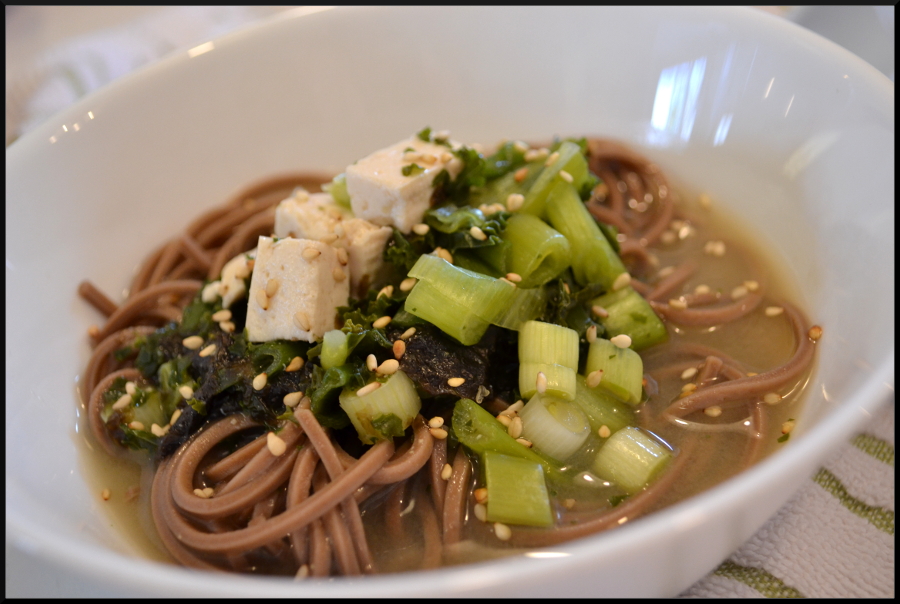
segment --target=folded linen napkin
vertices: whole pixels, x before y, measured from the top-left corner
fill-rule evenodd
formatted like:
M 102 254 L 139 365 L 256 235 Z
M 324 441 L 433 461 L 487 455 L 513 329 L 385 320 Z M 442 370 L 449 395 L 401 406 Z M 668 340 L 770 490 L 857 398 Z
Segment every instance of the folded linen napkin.
M 709 575 L 684 592 L 681 597 L 701 598 L 708 597 L 869 597 L 894 598 L 894 401 L 887 406 L 874 417 L 864 431 L 840 447 L 834 456 L 750 539 Z

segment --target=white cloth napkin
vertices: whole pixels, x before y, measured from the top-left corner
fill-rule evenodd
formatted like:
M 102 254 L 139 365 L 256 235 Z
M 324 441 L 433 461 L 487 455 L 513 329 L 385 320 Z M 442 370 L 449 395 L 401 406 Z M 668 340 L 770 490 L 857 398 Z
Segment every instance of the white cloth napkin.
M 681 597 L 894 597 L 894 406 L 892 402 L 861 435 L 837 448 L 835 457 L 824 465 L 772 519 L 716 570 L 683 593 Z M 257 7 L 175 7 L 164 9 L 123 26 L 72 39 L 42 54 L 30 69 L 7 78 L 7 143 L 88 93 L 129 72 L 178 49 L 186 49 L 272 13 Z

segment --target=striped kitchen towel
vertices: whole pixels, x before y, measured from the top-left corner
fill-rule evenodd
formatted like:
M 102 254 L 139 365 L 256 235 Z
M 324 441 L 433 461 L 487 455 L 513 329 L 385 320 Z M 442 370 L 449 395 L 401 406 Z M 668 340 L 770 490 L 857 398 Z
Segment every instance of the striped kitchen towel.
M 851 440 L 808 481 L 791 500 L 750 539 L 709 575 L 692 586 L 680 597 L 769 597 L 784 598 L 867 597 L 894 598 L 894 406 L 892 402 L 877 414 L 864 431 Z

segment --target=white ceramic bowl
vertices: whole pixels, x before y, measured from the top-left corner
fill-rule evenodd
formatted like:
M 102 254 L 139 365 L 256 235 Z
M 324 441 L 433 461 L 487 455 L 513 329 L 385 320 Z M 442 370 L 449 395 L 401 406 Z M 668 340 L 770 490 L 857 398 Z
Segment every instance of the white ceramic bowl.
M 167 59 L 111 85 L 56 116 L 7 148 L 6 341 L 6 474 L 7 544 L 111 593 L 221 596 L 526 595 L 675 595 L 711 570 L 784 504 L 796 487 L 892 393 L 894 374 L 894 85 L 869 65 L 831 43 L 785 21 L 747 9 L 582 8 L 384 9 L 304 10 Z M 489 143 L 503 138 L 544 139 L 551 135 L 596 134 L 619 138 L 643 149 L 681 181 L 702 188 L 731 207 L 786 261 L 813 319 L 826 327 L 814 380 L 795 436 L 777 455 L 709 492 L 618 530 L 555 548 L 552 557 L 510 559 L 428 573 L 304 584 L 198 573 L 146 561 L 135 555 L 84 482 L 77 443 L 75 381 L 89 355 L 85 331 L 98 317 L 75 294 L 78 281 L 88 277 L 110 293 L 123 290 L 142 255 L 192 217 L 259 177 L 303 167 L 339 171 L 350 162 L 425 126 L 449 129 L 461 141 Z

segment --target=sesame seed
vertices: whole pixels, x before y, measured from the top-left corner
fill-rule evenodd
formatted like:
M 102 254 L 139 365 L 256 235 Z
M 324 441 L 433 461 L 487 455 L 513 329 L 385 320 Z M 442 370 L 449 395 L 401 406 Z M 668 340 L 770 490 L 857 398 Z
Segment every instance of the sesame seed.
M 731 295 L 732 299 L 736 300 L 746 296 L 748 294 L 748 290 L 745 286 L 741 285 L 741 286 L 736 287 L 732 290 Z
M 784 422 L 781 430 L 782 434 L 787 434 L 791 433 L 797 423 L 793 420 L 789 420 Z
M 311 327 L 311 324 L 307 314 L 303 311 L 299 311 L 293 315 L 293 321 L 295 325 L 299 328 L 304 331 L 309 331 Z
M 455 388 L 460 386 L 464 384 L 466 380 L 462 377 L 455 377 L 447 379 L 447 384 L 451 387 Z
M 704 246 L 704 253 L 715 256 L 720 257 L 724 256 L 726 252 L 726 247 L 724 241 L 708 241 Z
M 296 355 L 290 362 L 285 369 L 285 372 L 292 372 L 297 371 L 302 368 L 304 364 L 304 360 L 300 357 Z
M 381 383 L 377 382 L 371 382 L 358 390 L 356 394 L 359 397 L 365 396 L 381 387 Z
M 452 475 L 453 470 L 451 465 L 445 463 L 442 469 L 441 474 L 441 478 L 444 480 L 449 480 Z
M 183 339 L 182 342 L 183 346 L 191 350 L 195 350 L 199 348 L 203 343 L 203 337 L 195 335 Z
M 442 141 L 446 142 L 450 137 L 450 130 L 441 130 L 433 133 L 433 140 L 437 142 Z
M 443 259 L 452 264 L 453 262 L 453 258 L 450 252 L 443 248 L 439 247 L 435 249 L 436 255 Z
M 531 448 L 533 444 L 532 442 L 522 437 L 514 439 L 519 443 L 527 448 Z
M 705 409 L 704 408 L 704 412 L 707 416 L 712 417 L 719 417 L 722 413 L 721 407 L 717 406 L 712 406 Z
M 512 145 L 515 150 L 521 153 L 526 153 L 529 149 L 529 145 L 522 141 L 517 140 Z
M 508 196 L 506 200 L 506 208 L 510 211 L 514 212 L 519 210 L 523 206 L 525 197 L 522 194 L 514 193 Z
M 399 362 L 394 359 L 387 359 L 378 366 L 375 372 L 380 375 L 391 375 L 397 372 L 399 368 Z
M 430 226 L 424 223 L 420 223 L 413 226 L 412 229 L 414 233 L 424 236 L 426 234 L 430 231 Z
M 699 295 L 703 295 L 707 294 L 711 292 L 710 286 L 703 284 L 696 286 L 695 290 L 695 293 Z
M 337 282 L 342 282 L 346 278 L 346 274 L 344 270 L 339 267 L 335 267 L 332 272 L 333 279 Z
M 586 331 L 586 339 L 588 343 L 592 343 L 596 341 L 597 337 L 597 325 L 590 325 Z
M 280 281 L 277 279 L 271 279 L 267 281 L 265 289 L 266 295 L 270 298 L 276 294 L 279 289 L 280 285 Z
M 603 375 L 603 370 L 596 370 L 589 373 L 586 379 L 586 384 L 591 388 L 597 387 L 600 383 L 602 379 Z
M 205 303 L 213 303 L 219 296 L 219 288 L 222 282 L 218 281 L 213 281 L 204 287 L 201 293 L 201 300 Z
M 330 244 L 337 240 L 339 236 L 337 233 L 330 233 L 320 237 L 320 241 L 324 243 Z
M 750 377 L 754 376 L 759 374 L 756 372 L 748 372 L 745 374 L 749 377 Z
M 255 259 L 251 258 L 252 259 L 247 260 L 245 264 L 239 267 L 239 272 L 235 274 L 240 278 L 248 278 L 255 265 Z
M 438 159 L 435 155 L 426 153 L 421 156 L 421 161 L 427 165 L 434 165 Z
M 488 499 L 488 492 L 486 488 L 482 487 L 477 489 L 473 492 L 474 497 L 477 503 L 484 504 Z
M 538 372 L 536 378 L 536 389 L 538 393 L 542 394 L 546 392 L 547 388 L 547 380 L 546 375 L 542 372 Z
M 429 431 L 431 435 L 435 438 L 439 440 L 445 440 L 448 436 L 448 432 L 442 428 L 430 428 Z
M 100 330 L 98 326 L 94 325 L 90 325 L 87 331 L 88 335 L 92 338 L 96 338 L 100 334 Z
M 174 425 L 182 415 L 182 410 L 180 409 L 176 409 L 170 418 L 169 425 Z
M 523 167 L 519 169 L 514 173 L 514 180 L 517 182 L 521 182 L 527 177 L 528 173 L 528 167 Z
M 232 333 L 236 330 L 236 326 L 234 322 L 230 321 L 223 321 L 219 323 L 219 327 L 223 332 L 228 333 Z
M 510 539 L 512 535 L 511 529 L 504 524 L 497 522 L 499 523 L 494 523 L 494 531 L 497 538 L 502 541 L 506 541 Z
M 598 305 L 593 305 L 591 309 L 593 314 L 599 318 L 607 318 L 609 315 L 608 311 L 604 308 Z
M 765 309 L 765 315 L 769 317 L 774 317 L 782 314 L 784 310 L 782 307 L 770 306 Z
M 416 333 L 416 328 L 414 327 L 409 327 L 402 335 L 401 333 L 400 339 L 402 340 L 406 340 Z
M 108 489 L 103 489 L 101 492 L 101 498 L 105 501 L 110 499 L 111 495 L 111 491 Z
M 392 349 L 395 358 L 399 360 L 402 357 L 406 350 L 406 343 L 402 340 L 399 339 L 393 342 Z
M 666 230 L 661 234 L 660 239 L 663 244 L 670 245 L 674 243 L 678 240 L 676 233 L 669 230 Z
M 125 408 L 132 404 L 132 396 L 126 393 L 119 397 L 116 402 L 112 405 L 112 409 L 116 410 L 120 410 Z
M 610 341 L 619 348 L 625 349 L 630 347 L 632 343 L 631 337 L 625 334 L 620 334 L 611 338 L 610 337 Z
M 143 423 L 139 421 L 133 421 L 128 424 L 128 427 L 134 430 L 138 430 L 142 431 L 146 428 L 145 427 Z
M 267 374 L 264 372 L 255 376 L 252 382 L 253 389 L 258 391 L 262 389 L 266 386 L 267 382 Z
M 439 416 L 434 416 L 436 417 L 431 418 L 428 423 L 429 427 L 434 428 L 439 428 L 444 425 L 444 421 L 443 417 Z
M 188 385 L 183 385 L 178 388 L 179 394 L 185 399 L 187 400 L 193 397 L 194 392 L 192 388 Z
M 394 289 L 392 285 L 387 285 L 380 290 L 376 298 L 379 298 L 384 295 L 384 296 L 391 297 L 393 294 L 393 289 Z
M 680 309 L 682 310 L 687 308 L 687 302 L 683 299 L 670 299 L 668 303 L 671 308 Z
M 694 383 L 688 383 L 684 385 L 683 384 L 682 391 L 684 393 L 689 393 L 694 391 L 697 389 L 697 385 Z
M 773 393 L 768 393 L 763 397 L 763 401 L 768 404 L 773 405 L 779 403 L 782 399 L 781 395 L 777 393 L 771 392 Z
M 697 367 L 691 367 L 684 370 L 681 375 L 681 380 L 688 380 L 692 378 L 697 375 L 698 371 Z
M 700 206 L 706 209 L 711 209 L 711 198 L 706 194 L 701 194 L 698 199 Z
M 747 289 L 748 291 L 753 292 L 757 291 L 759 288 L 759 283 L 754 280 L 746 280 L 743 284 Z
M 374 354 L 369 354 L 366 358 L 366 366 L 369 371 L 375 371 L 378 365 L 377 359 Z
M 506 427 L 508 427 L 511 423 L 512 417 L 511 413 L 510 415 L 507 415 L 499 414 L 496 419 L 502 424 Z
M 259 306 L 264 310 L 268 310 L 269 300 L 268 296 L 264 289 L 258 289 L 256 295 L 256 300 Z
M 560 156 L 558 151 L 554 152 L 548 156 L 545 162 L 545 166 L 549 166 L 556 162 Z
M 390 323 L 392 319 L 390 316 L 383 316 L 373 321 L 372 326 L 377 329 L 382 329 Z
M 808 337 L 814 341 L 818 340 L 822 337 L 823 333 L 823 329 L 817 325 L 813 325 L 808 332 Z
M 313 247 L 308 247 L 301 254 L 304 259 L 308 261 L 312 261 L 321 255 L 321 251 Z
M 206 499 L 209 497 L 208 496 L 204 490 L 199 488 L 194 488 L 193 493 L 194 495 L 200 498 Z
M 524 159 L 528 162 L 536 161 L 542 159 L 546 158 L 549 154 L 548 149 L 532 149 L 525 152 Z
M 505 277 L 501 277 L 497 280 L 516 288 L 516 284 L 509 280 Z
M 413 277 L 408 277 L 401 282 L 399 287 L 401 291 L 406 292 L 410 291 L 414 287 L 417 282 L 417 279 Z
M 200 357 L 207 357 L 215 353 L 217 349 L 216 343 L 215 345 L 214 343 L 207 346 L 200 351 L 199 354 Z
M 273 432 L 269 432 L 267 435 L 267 447 L 269 451 L 273 456 L 278 457 L 284 454 L 286 450 L 286 442 Z
M 454 158 L 453 157 L 453 156 L 450 152 L 446 151 L 441 154 L 440 158 L 441 162 L 446 164 L 447 163 Z
M 613 291 L 618 291 L 629 285 L 631 281 L 631 277 L 629 273 L 626 272 L 619 275 L 614 281 L 612 285 Z
M 132 395 L 132 396 L 136 394 L 137 390 L 136 384 L 132 381 L 127 381 L 125 384 L 125 390 L 127 394 Z
M 510 424 L 507 429 L 509 435 L 513 438 L 518 438 L 522 435 L 523 427 L 523 421 L 521 417 L 517 416 L 512 418 Z
M 421 156 L 420 152 L 412 151 L 406 151 L 403 155 L 403 161 L 413 162 L 418 160 Z
M 284 396 L 283 403 L 288 407 L 293 408 L 297 406 L 302 398 L 304 393 L 301 390 L 296 392 L 292 392 Z
M 470 235 L 475 239 L 481 241 L 485 241 L 488 237 L 481 228 L 477 226 L 472 226 L 469 231 Z
M 568 172 L 564 170 L 560 170 L 559 175 L 563 180 L 571 184 L 574 180 L 573 176 Z
M 154 423 L 151 426 L 151 432 L 154 436 L 161 437 L 165 435 L 168 432 L 169 426 L 161 427 L 158 424 Z
M 310 574 L 310 568 L 308 564 L 302 564 L 298 570 L 295 576 L 295 580 L 303 580 L 307 578 Z
M 563 282 L 563 287 L 565 291 L 567 294 L 571 294 L 571 289 L 568 283 L 567 282 Z
M 606 425 L 602 425 L 598 430 L 598 435 L 602 438 L 607 438 L 611 435 L 611 431 L 609 427 Z
M 486 506 L 477 502 L 473 507 L 473 512 L 475 516 L 479 521 L 483 522 L 487 522 L 487 511 Z
M 349 253 L 345 248 L 339 247 L 335 249 L 336 255 L 338 260 L 341 265 L 347 265 L 349 261 Z

